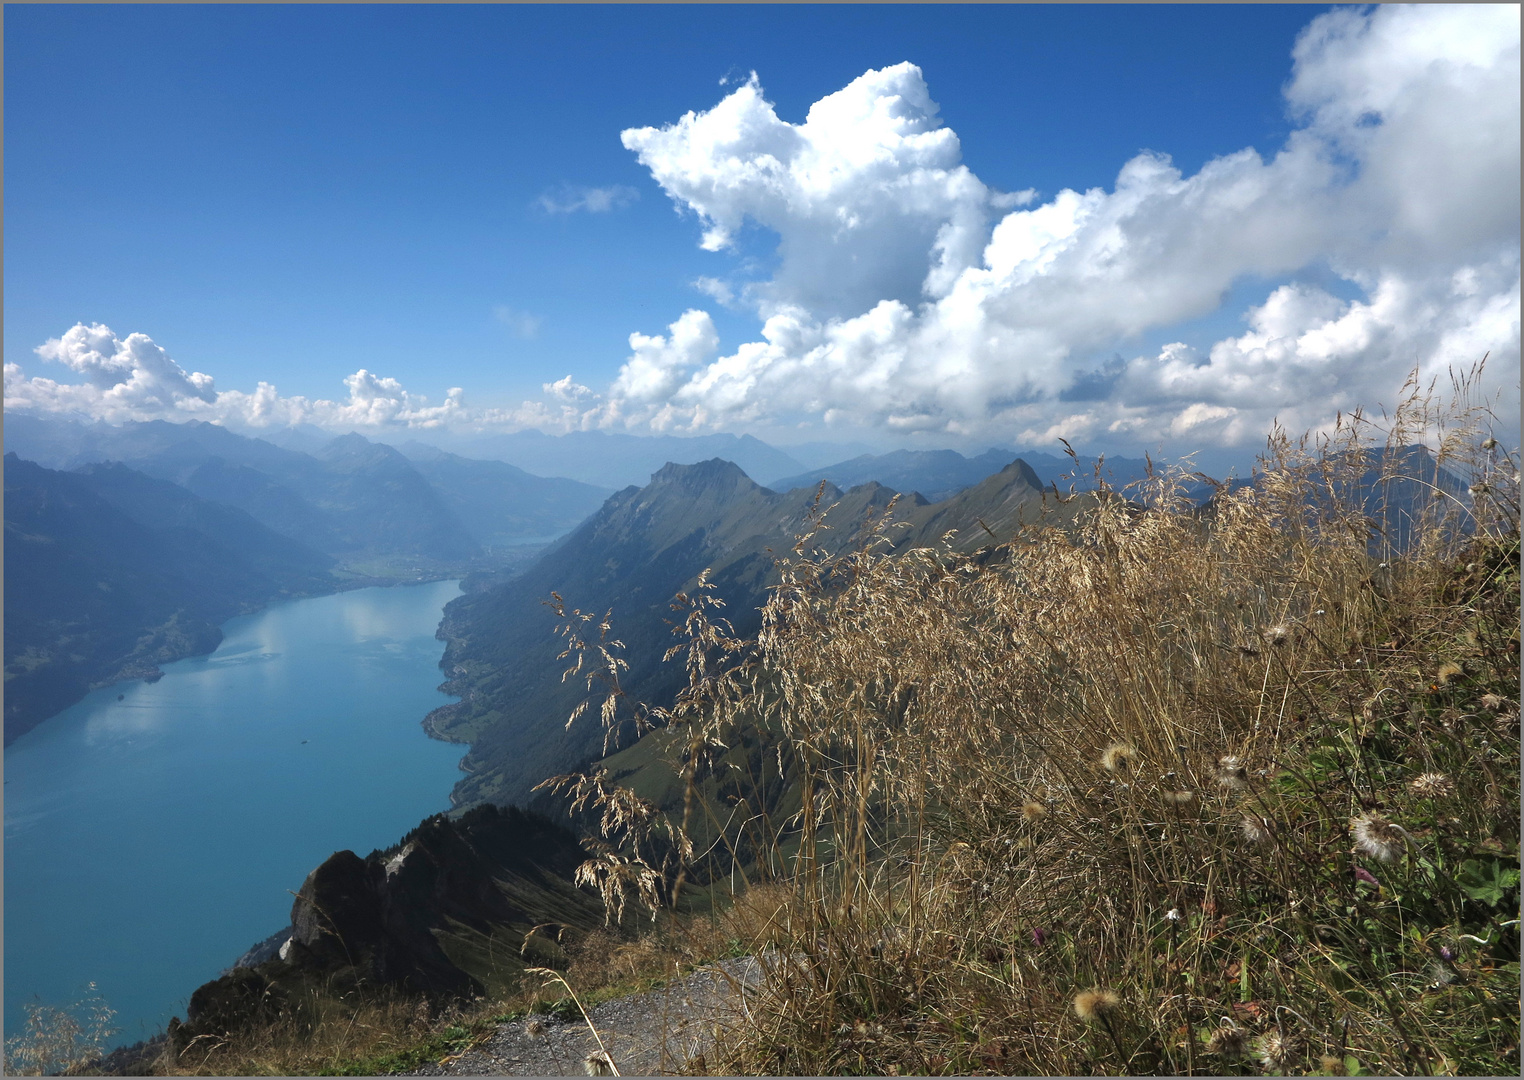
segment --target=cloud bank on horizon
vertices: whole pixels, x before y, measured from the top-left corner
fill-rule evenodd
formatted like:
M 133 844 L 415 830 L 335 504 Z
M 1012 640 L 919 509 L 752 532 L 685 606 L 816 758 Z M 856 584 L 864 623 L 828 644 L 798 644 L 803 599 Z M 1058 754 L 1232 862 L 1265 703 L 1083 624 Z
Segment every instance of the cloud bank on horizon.
M 1414 367 L 1426 378 L 1489 356 L 1487 387 L 1517 395 L 1520 338 L 1520 8 L 1500 5 L 1339 9 L 1315 18 L 1298 38 L 1284 98 L 1297 127 L 1273 158 L 1249 148 L 1212 160 L 1188 178 L 1162 153 L 1143 152 L 1122 165 L 1113 190 L 1001 193 L 964 166 L 957 134 L 941 123 L 921 71 L 910 62 L 868 72 L 812 106 L 802 125 L 780 120 L 755 75 L 707 111 L 622 133 L 622 140 L 682 212 L 700 221 L 702 249 L 727 252 L 748 227 L 777 235 L 776 269 L 763 281 L 702 277 L 694 285 L 715 301 L 755 312 L 761 336 L 726 353 L 709 312 L 687 309 L 662 334 L 631 333 L 629 358 L 602 393 L 566 377 L 544 384 L 545 397 L 512 410 L 472 408 L 458 387 L 436 406 L 363 369 L 347 378 L 347 402 L 287 397 L 265 382 L 254 391 L 216 390 L 211 376 L 186 372 L 146 335 L 81 324 L 36 350 L 84 379 L 64 384 L 5 364 L 6 405 L 108 419 L 203 418 L 251 428 L 305 422 L 328 427 L 446 426 L 694 432 L 817 423 L 896 436 L 1034 443 L 1056 439 L 1136 445 L 1164 441 L 1231 447 L 1259 440 L 1276 417 L 1293 430 L 1326 426 L 1338 412 L 1389 400 Z M 1264 280 L 1267 294 L 1244 314 L 1248 332 L 1211 342 L 1172 342 L 1151 355 L 1120 356 L 1126 343 L 1217 311 L 1234 284 Z M 585 189 L 559 197 L 546 210 L 602 212 L 633 196 Z M 1314 271 L 1343 282 L 1350 299 L 1298 278 Z

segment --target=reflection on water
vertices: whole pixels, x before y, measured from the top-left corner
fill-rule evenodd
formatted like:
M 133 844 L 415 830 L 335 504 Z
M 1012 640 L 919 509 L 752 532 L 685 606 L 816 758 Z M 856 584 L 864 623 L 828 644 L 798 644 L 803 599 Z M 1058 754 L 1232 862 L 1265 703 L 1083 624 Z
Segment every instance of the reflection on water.
M 22 737 L 5 751 L 5 1028 L 19 1031 L 27 999 L 66 1004 L 91 980 L 119 1014 L 124 1042 L 151 1035 L 183 1008 L 190 992 L 288 921 L 292 891 L 333 850 L 385 847 L 427 815 L 447 808 L 461 748 L 428 740 L 419 725 L 426 712 L 449 700 L 437 692 L 442 644 L 433 637 L 443 605 L 460 591 L 453 581 L 291 601 L 226 624 L 224 642 L 213 655 L 164 665 L 164 679 L 106 687 Z

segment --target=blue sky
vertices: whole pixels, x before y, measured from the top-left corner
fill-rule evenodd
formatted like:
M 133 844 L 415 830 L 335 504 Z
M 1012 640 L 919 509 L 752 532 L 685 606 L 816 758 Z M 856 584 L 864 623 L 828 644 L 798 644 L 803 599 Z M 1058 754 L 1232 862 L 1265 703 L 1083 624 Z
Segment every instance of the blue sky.
M 1252 445 L 1273 414 L 1316 427 L 1336 408 L 1387 395 L 1415 363 L 1438 371 L 1485 340 L 1497 378 L 1518 397 L 1518 15 L 1283 6 L 494 7 L 8 5 L 5 11 L 7 405 L 116 419 L 201 416 L 243 426 L 301 420 L 374 434 L 427 425 L 753 432 L 777 442 L 848 437 L 886 446 L 1033 444 L 1065 434 L 1094 450 Z M 1405 189 L 1411 161 L 1489 148 L 1479 168 Z M 941 284 L 924 284 L 943 225 L 967 235 Z M 1143 150 L 1168 155 L 1178 176 L 1143 167 L 1125 199 L 1118 173 Z M 810 107 L 849 86 L 847 109 L 805 129 Z M 1368 340 L 1308 354 L 1307 334 Z M 800 151 L 776 170 L 764 159 L 783 144 Z M 872 110 L 907 101 L 909 121 Z M 1377 207 L 1352 226 L 1348 203 Z

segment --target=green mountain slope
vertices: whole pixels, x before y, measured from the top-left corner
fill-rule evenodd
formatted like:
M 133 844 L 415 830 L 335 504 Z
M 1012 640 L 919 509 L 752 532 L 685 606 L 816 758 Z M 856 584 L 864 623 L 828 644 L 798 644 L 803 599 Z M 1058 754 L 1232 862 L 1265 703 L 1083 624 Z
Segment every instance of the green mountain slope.
M 463 766 L 469 772 L 453 793 L 457 806 L 486 801 L 525 804 L 536 782 L 604 754 L 604 735 L 594 709 L 565 730 L 565 720 L 587 693 L 581 680 L 563 681 L 556 616 L 544 602 L 558 592 L 569 609 L 612 615 L 613 635 L 624 643 L 629 669 L 621 683 L 631 698 L 657 704 L 668 702 L 684 678 L 679 664 L 662 664 L 663 652 L 673 644 L 671 598 L 691 588 L 706 568 L 738 633 L 755 634 L 766 590 L 775 580 L 775 557 L 789 551 L 816 503 L 817 488 L 777 493 L 754 483 L 733 463 L 715 460 L 693 465 L 666 465 L 645 488 L 629 488 L 612 496 L 603 508 L 518 578 L 471 592 L 448 605 L 439 634 L 449 642 L 442 665 L 451 674 L 445 688 L 464 700 L 433 712 L 426 723 L 434 735 L 472 744 Z M 952 499 L 933 505 L 916 496 L 899 499 L 894 517 L 905 524 L 892 533 L 896 549 L 936 544 L 951 529 L 962 530 L 954 544 L 965 551 L 993 543 L 980 520 L 1002 541 L 1047 510 L 1059 520 L 1076 512 L 1085 499 L 1058 505 L 1024 464 L 1016 462 Z M 864 523 L 883 514 L 896 493 L 872 483 L 844 493 L 826 484 L 819 506 L 834 506 L 813 544 L 833 551 L 857 541 Z
M 5 461 L 5 743 L 82 697 L 93 686 L 153 673 L 157 664 L 214 649 L 221 638 L 219 623 L 280 597 L 330 591 L 337 583 L 329 572 L 332 559 L 266 529 L 240 510 L 204 501 L 168 482 L 151 478 L 119 465 L 93 467 L 80 474 L 60 473 L 7 454 Z

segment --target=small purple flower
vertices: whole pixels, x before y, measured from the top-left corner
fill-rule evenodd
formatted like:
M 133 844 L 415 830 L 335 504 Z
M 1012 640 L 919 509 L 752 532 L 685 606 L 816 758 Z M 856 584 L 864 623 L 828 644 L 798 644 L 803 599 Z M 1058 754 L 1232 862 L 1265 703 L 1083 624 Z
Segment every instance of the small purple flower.
M 1355 867 L 1353 872 L 1356 880 L 1362 882 L 1379 887 L 1379 882 L 1377 878 L 1365 869 L 1360 867 Z
M 1447 962 L 1453 962 L 1455 958 L 1455 952 L 1447 946 L 1440 946 L 1439 951 L 1440 958 Z
M 1033 928 L 1032 932 L 1032 937 L 1035 944 L 1039 947 L 1044 946 L 1049 935 L 1047 931 L 1041 928 Z

